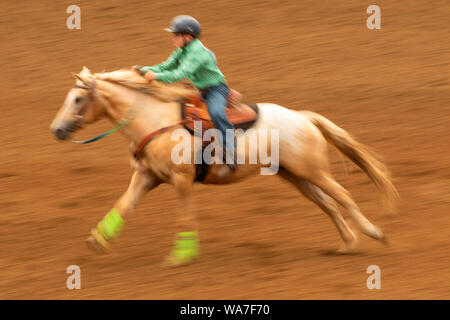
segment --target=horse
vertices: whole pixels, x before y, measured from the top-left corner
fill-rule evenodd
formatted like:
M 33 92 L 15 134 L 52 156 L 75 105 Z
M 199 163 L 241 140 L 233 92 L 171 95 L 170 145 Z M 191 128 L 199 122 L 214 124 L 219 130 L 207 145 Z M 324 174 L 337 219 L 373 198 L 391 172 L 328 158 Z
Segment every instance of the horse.
M 84 66 L 82 71 L 74 75 L 76 79 L 74 86 L 70 89 L 62 106 L 49 127 L 58 140 L 68 141 L 74 132 L 103 118 L 108 118 L 115 126 L 126 120 L 126 125 L 120 126 L 120 132 L 130 141 L 131 161 L 134 171 L 128 188 L 114 204 L 113 208 L 92 230 L 87 242 L 90 248 L 102 252 L 111 251 L 111 244 L 117 239 L 127 214 L 134 210 L 143 197 L 162 183 L 171 184 L 176 190 L 181 206 L 176 222 L 181 232 L 177 233 L 174 248 L 165 260 L 171 267 L 193 262 L 199 256 L 198 220 L 192 198 L 197 167 L 196 163 L 175 163 L 172 158 L 173 150 L 179 142 L 173 139 L 174 130 L 182 130 L 194 142 L 195 137 L 189 133 L 182 123 L 180 99 L 193 92 L 185 86 L 167 85 L 154 81 L 149 82 L 132 70 L 121 70 L 93 74 Z M 343 242 L 336 250 L 341 253 L 355 252 L 359 238 L 339 211 L 337 203 L 344 208 L 362 233 L 387 245 L 387 238 L 383 231 L 364 216 L 348 191 L 335 180 L 330 172 L 330 164 L 328 154 L 328 144 L 333 145 L 360 168 L 372 181 L 381 193 L 389 210 L 394 211 L 398 193 L 392 182 L 388 169 L 375 153 L 359 142 L 347 132 L 320 114 L 309 111 L 297 111 L 272 103 L 257 103 L 259 115 L 251 134 L 236 136 L 237 150 L 260 149 L 260 145 L 250 145 L 251 140 L 261 132 L 276 129 L 278 133 L 279 168 L 276 174 L 292 185 L 302 194 L 325 212 L 335 225 Z M 205 184 L 227 184 L 237 182 L 256 174 L 268 164 L 242 164 L 235 171 L 222 172 L 226 166 L 220 163 L 211 164 L 205 177 L 199 182 Z M 151 140 L 144 146 L 137 158 L 136 149 L 150 132 L 154 133 Z M 242 156 L 248 161 L 249 154 Z M 136 99 L 141 102 L 137 108 Z M 190 151 L 194 157 L 193 147 Z

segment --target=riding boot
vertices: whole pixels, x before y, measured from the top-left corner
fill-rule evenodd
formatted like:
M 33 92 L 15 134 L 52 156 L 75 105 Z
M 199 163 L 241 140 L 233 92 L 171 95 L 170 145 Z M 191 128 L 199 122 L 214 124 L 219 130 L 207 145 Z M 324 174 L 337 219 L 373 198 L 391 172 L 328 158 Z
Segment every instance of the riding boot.
M 225 151 L 223 154 L 223 162 L 230 170 L 232 172 L 236 171 L 240 165 L 238 164 L 237 157 L 237 153 L 235 148 L 233 154 L 233 155 L 228 156 L 227 152 Z

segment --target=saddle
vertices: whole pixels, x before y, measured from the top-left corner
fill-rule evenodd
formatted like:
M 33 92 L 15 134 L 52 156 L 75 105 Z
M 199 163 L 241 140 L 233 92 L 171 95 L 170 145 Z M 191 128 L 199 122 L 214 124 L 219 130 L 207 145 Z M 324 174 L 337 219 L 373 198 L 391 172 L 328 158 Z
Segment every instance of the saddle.
M 255 123 L 258 118 L 258 108 L 256 104 L 247 105 L 241 102 L 242 95 L 237 91 L 233 89 L 230 89 L 230 93 L 228 97 L 226 110 L 225 110 L 227 118 L 233 125 L 235 129 L 241 129 L 245 130 L 251 127 Z M 192 134 L 194 131 L 194 121 L 202 121 L 202 130 L 203 132 L 211 128 L 215 128 L 208 111 L 207 106 L 200 93 L 198 93 L 186 98 L 182 106 L 182 118 L 184 121 L 184 125 Z

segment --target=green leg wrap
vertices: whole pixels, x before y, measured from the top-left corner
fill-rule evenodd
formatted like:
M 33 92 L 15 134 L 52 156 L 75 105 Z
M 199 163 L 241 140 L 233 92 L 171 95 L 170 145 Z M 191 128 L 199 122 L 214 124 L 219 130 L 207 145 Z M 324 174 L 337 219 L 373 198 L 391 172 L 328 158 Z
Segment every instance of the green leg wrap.
M 181 261 L 189 261 L 195 258 L 199 255 L 199 251 L 198 234 L 195 230 L 191 232 L 180 232 L 176 234 L 175 247 L 171 252 L 172 257 L 177 259 Z
M 117 210 L 114 208 L 98 223 L 97 228 L 105 240 L 112 241 L 116 239 L 121 231 L 124 223 L 124 221 Z

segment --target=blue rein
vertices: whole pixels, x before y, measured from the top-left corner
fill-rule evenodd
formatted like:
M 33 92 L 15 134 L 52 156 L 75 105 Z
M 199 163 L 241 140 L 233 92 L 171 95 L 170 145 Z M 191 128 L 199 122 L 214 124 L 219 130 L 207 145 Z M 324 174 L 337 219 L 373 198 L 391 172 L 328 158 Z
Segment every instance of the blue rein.
M 88 140 L 80 141 L 71 141 L 78 144 L 86 144 L 94 142 L 99 140 L 119 130 L 127 125 L 131 121 L 127 120 L 123 120 L 119 122 L 119 123 L 116 127 L 109 131 L 93 138 Z

